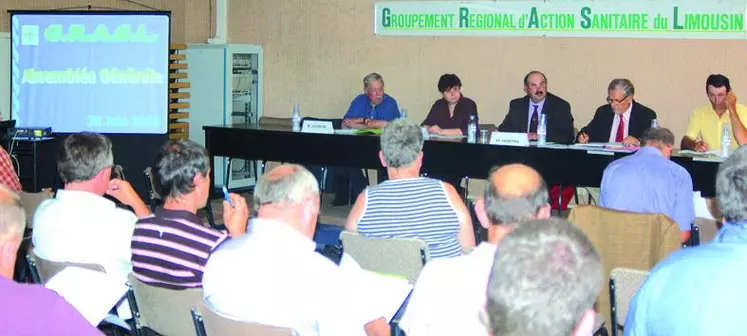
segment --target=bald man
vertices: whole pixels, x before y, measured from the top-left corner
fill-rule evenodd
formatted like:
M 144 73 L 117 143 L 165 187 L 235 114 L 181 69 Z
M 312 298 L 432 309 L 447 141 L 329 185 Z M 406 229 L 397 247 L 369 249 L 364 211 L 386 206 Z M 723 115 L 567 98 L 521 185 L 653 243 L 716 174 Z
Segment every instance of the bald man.
M 488 231 L 488 241 L 480 244 L 470 253 L 460 257 L 430 261 L 421 273 L 399 326 L 408 336 L 431 335 L 487 335 L 486 329 L 478 317 L 485 306 L 487 284 L 497 244 L 506 235 L 522 221 L 535 218 L 544 220 L 550 216 L 547 187 L 538 172 L 527 166 L 519 164 L 512 164 L 496 169 L 491 172 L 483 197 L 475 201 L 475 211 L 480 224 Z
M 19 284 L 12 281 L 17 252 L 26 223 L 24 211 L 20 203 L 19 197 L 4 186 L 0 184 L 0 299 L 0 315 L 2 319 L 0 326 L 0 335 L 103 335 L 99 331 L 86 321 L 80 313 L 55 292 L 38 285 Z
M 203 278 L 204 296 L 210 307 L 223 316 L 242 321 L 248 321 L 293 329 L 301 335 L 390 335 L 387 321 L 368 306 L 369 288 L 360 288 L 361 283 L 352 269 L 344 269 L 315 251 L 316 245 L 312 240 L 316 229 L 320 198 L 317 180 L 309 171 L 299 165 L 283 165 L 263 175 L 256 185 L 253 196 L 253 202 L 257 217 L 252 220 L 245 235 L 227 242 L 217 249 L 208 260 Z

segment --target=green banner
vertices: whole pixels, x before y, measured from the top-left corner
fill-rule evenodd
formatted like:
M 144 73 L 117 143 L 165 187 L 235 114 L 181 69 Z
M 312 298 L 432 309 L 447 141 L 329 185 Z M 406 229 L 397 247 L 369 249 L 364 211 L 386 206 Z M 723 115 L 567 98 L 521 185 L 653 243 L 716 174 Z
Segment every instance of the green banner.
M 602 37 L 709 39 L 747 39 L 745 28 L 745 12 L 747 8 L 745 1 L 727 0 L 722 1 L 700 0 L 661 1 L 643 0 L 611 0 L 605 1 L 575 0 L 515 1 L 384 1 L 375 3 L 375 33 L 379 35 L 510 36 Z

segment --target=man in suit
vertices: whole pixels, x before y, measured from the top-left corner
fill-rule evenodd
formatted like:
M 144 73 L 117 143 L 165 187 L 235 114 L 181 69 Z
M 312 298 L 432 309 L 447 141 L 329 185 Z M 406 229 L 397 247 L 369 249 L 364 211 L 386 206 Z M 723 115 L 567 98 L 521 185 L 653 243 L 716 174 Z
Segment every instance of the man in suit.
M 644 131 L 649 128 L 652 120 L 658 118 L 653 110 L 639 103 L 634 100 L 634 86 L 630 80 L 621 78 L 611 80 L 608 89 L 607 105 L 600 106 L 596 111 L 594 116 L 590 123 L 579 132 L 577 139 L 578 143 L 599 142 L 621 143 L 625 145 L 640 146 L 640 139 Z
M 524 78 L 524 90 L 526 96 L 512 100 L 509 105 L 509 112 L 497 130 L 504 132 L 526 132 L 530 140 L 536 140 L 540 115 L 545 113 L 547 132 L 546 141 L 556 143 L 569 144 L 573 142 L 573 119 L 569 103 L 559 97 L 547 92 L 547 80 L 545 75 L 538 71 L 531 71 Z

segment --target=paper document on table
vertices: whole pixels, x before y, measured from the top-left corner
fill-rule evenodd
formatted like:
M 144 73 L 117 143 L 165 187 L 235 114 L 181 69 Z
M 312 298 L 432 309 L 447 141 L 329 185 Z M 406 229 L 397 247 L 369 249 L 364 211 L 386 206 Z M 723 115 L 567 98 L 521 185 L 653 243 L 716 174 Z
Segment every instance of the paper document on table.
M 85 319 L 95 327 L 107 316 L 109 312 L 123 297 L 127 293 L 127 288 L 126 284 L 115 277 L 102 272 L 95 271 L 78 267 L 67 267 L 50 279 L 44 286 L 56 292 L 80 312 Z
M 698 151 L 688 150 L 681 150 L 677 153 L 684 155 L 704 156 L 710 156 L 708 155 L 718 156 L 720 152 L 715 151 L 697 152 Z
M 335 129 L 334 132 L 335 134 L 352 135 L 353 135 L 359 130 L 355 129 Z
M 612 143 L 606 142 L 591 142 L 589 143 L 584 144 L 578 143 L 573 145 L 573 146 L 584 147 L 595 147 L 602 148 L 600 147 L 618 146 L 622 146 L 622 144 L 613 142 Z
M 429 134 L 429 137 L 432 139 L 459 139 L 466 138 L 466 135 L 443 135 L 432 133 L 434 134 Z

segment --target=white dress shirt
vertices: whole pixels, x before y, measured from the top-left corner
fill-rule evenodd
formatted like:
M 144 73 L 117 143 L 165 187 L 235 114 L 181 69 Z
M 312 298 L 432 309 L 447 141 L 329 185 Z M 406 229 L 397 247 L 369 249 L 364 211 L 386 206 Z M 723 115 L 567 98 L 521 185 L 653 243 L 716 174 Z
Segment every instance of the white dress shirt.
M 131 261 L 131 241 L 135 223 L 138 219 L 134 213 L 116 207 L 115 203 L 101 196 L 86 191 L 58 190 L 55 198 L 41 202 L 34 215 L 33 242 L 35 252 L 39 257 L 53 261 L 61 261 L 101 264 L 107 273 L 118 277 L 125 281 L 132 268 Z
M 494 244 L 484 242 L 479 245 L 469 254 L 455 258 L 441 259 L 429 261 L 421 272 L 403 317 L 399 324 L 400 328 L 409 336 L 416 336 L 461 335 L 470 336 L 475 335 L 484 336 L 488 335 L 487 330 L 480 318 L 480 313 L 485 308 L 487 286 L 496 248 Z
M 610 132 L 609 143 L 614 143 L 616 139 L 617 132 L 618 126 L 619 128 L 620 119 L 619 115 L 615 114 L 613 120 L 612 127 Z M 627 110 L 623 113 L 624 127 L 624 131 L 623 138 L 627 137 L 629 133 L 629 122 L 632 108 L 633 104 L 632 105 L 632 101 Z
M 294 329 L 302 336 L 365 335 L 364 325 L 380 317 L 367 306 L 367 294 L 350 270 L 341 265 L 339 266 L 315 251 L 316 243 L 291 227 L 279 222 L 255 218 L 251 222 L 245 235 L 227 242 L 212 254 L 207 264 L 203 278 L 203 289 L 206 302 L 218 314 L 231 319 Z

